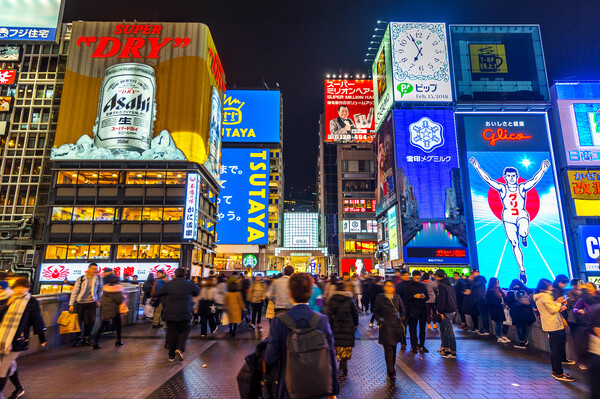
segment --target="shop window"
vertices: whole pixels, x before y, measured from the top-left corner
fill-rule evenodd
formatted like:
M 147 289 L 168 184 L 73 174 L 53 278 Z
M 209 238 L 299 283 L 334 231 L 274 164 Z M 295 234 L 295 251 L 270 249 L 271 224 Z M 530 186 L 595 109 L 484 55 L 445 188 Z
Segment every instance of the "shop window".
M 138 255 L 138 259 L 158 259 L 160 256 L 160 245 L 141 244 L 140 246 L 139 244 Z
M 110 171 L 106 172 L 99 172 L 98 184 L 106 184 L 115 185 L 119 183 L 119 173 L 116 171 Z
M 98 172 L 96 171 L 79 171 L 77 180 L 79 185 L 80 184 L 97 184 L 98 178 Z
M 73 207 L 53 207 L 52 210 L 52 215 L 51 220 L 54 221 L 68 221 L 72 220 L 73 211 Z
M 117 250 L 117 259 L 135 259 L 137 258 L 138 250 L 138 245 L 118 245 Z
M 183 219 L 183 208 L 164 208 L 164 215 L 163 219 L 166 221 L 178 221 Z
M 174 184 L 185 185 L 186 183 L 186 173 L 184 172 L 167 172 L 167 184 Z
M 91 245 L 90 248 L 89 255 L 89 259 L 109 259 L 110 251 L 110 245 Z
M 162 213 L 163 209 L 161 208 L 144 208 L 143 211 L 142 220 L 147 221 L 161 221 L 162 219 Z
M 97 207 L 94 211 L 94 220 L 97 221 L 111 221 L 115 220 L 115 208 L 110 207 L 112 208 Z
M 67 259 L 87 259 L 89 255 L 89 245 L 69 245 L 67 253 Z
M 180 246 L 178 245 L 162 245 L 161 248 L 161 258 L 166 259 L 176 259 L 180 258 Z
M 126 177 L 126 184 L 145 184 L 145 172 L 143 171 L 133 171 L 131 172 L 127 172 Z
M 67 258 L 67 245 L 47 245 L 46 250 L 45 259 L 58 260 L 63 260 Z
M 145 183 L 148 184 L 165 184 L 166 178 L 166 172 L 162 171 L 158 172 L 152 172 L 148 171 L 147 173 L 146 171 L 146 179 Z
M 137 221 L 141 220 L 142 214 L 142 208 L 123 208 L 122 213 L 122 220 L 133 221 Z
M 93 220 L 93 216 L 94 208 L 92 207 L 76 207 L 74 208 L 73 209 L 73 220 L 76 221 L 89 221 Z
M 56 184 L 59 185 L 67 185 L 76 184 L 77 178 L 77 172 L 75 171 L 67 171 L 63 172 L 58 172 L 57 177 Z

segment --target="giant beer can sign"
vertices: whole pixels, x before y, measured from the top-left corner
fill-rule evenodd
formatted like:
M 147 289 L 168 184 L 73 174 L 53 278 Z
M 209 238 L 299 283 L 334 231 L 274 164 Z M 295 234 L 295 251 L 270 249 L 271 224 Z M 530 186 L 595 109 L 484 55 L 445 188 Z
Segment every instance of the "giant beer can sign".
M 97 147 L 112 149 L 121 149 L 142 152 L 150 148 L 153 135 L 153 127 L 155 116 L 155 106 L 156 84 L 154 70 L 151 66 L 137 63 L 123 63 L 107 67 L 102 84 L 98 105 L 98 109 L 94 141 Z

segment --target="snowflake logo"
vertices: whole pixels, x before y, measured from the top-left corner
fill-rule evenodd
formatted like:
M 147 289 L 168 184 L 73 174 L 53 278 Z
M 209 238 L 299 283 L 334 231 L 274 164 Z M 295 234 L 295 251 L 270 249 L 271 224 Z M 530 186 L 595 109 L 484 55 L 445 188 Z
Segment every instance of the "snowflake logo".
M 0 84 L 14 84 L 15 72 L 14 70 L 4 70 L 0 71 Z
M 410 143 L 415 147 L 419 148 L 425 152 L 429 153 L 440 147 L 444 144 L 443 127 L 442 125 L 426 117 L 423 117 L 418 121 L 409 125 L 410 139 Z

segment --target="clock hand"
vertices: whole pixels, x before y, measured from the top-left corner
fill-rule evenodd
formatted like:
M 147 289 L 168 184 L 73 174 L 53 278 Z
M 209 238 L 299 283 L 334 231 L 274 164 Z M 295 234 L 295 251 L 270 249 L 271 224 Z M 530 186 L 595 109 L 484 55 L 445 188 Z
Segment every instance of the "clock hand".
M 417 48 L 418 52 L 415 58 L 414 59 L 415 63 L 418 59 L 420 54 L 422 57 L 422 48 L 419 48 L 418 44 L 417 44 L 415 39 L 411 36 L 413 35 L 409 35 L 410 38 L 414 44 Z

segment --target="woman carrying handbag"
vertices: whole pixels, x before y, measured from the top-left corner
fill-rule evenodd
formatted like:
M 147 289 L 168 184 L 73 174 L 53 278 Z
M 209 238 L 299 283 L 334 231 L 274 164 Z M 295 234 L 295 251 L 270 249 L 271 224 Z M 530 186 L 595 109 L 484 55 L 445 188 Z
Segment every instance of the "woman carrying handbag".
M 391 384 L 395 382 L 396 374 L 395 370 L 396 354 L 397 345 L 404 333 L 402 326 L 402 321 L 405 316 L 405 310 L 400 296 L 395 293 L 395 285 L 390 279 L 384 283 L 383 289 L 383 293 L 378 295 L 375 300 L 374 315 L 380 328 L 379 331 L 379 342 L 384 348 L 384 352 L 387 369 L 387 374 Z

